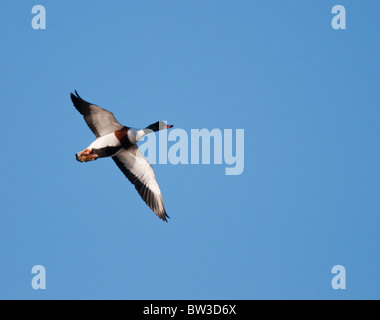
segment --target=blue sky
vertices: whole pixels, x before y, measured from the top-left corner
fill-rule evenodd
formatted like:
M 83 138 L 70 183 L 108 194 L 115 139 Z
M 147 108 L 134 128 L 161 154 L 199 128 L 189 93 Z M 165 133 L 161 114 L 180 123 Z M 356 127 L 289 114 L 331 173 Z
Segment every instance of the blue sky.
M 379 1 L 209 1 L 203 1 L 1 1 L 0 6 L 2 26 L 0 33 L 2 48 L 0 52 L 2 126 L 0 245 L 0 299 L 380 299 L 379 139 L 380 117 L 379 101 L 380 5 Z M 170 219 L 169 223 L 162 222 L 153 214 L 110 158 L 84 164 L 75 161 L 74 154 L 89 145 L 94 137 L 70 101 L 69 94 L 75 90 L 84 98 L 112 111 L 122 124 L 141 128 L 158 120 L 164 120 L 190 133 L 191 129 L 245 129 L 245 170 L 241 176 L 225 176 L 225 165 L 153 165 Z M 331 8 L 337 4 L 345 5 L 347 15 L 347 30 L 333 30 Z M 33 30 L 31 8 L 38 3 L 46 8 L 46 30 Z M 46 267 L 46 290 L 33 290 L 31 269 L 35 264 Z M 331 268 L 339 264 L 346 268 L 346 290 L 333 290 Z

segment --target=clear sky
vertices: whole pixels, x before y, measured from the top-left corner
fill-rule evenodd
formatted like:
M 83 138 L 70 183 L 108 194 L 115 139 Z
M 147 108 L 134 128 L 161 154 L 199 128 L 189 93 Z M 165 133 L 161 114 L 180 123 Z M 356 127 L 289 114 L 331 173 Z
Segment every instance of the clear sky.
M 380 1 L 305 1 L 301 0 L 243 1 L 84 1 L 1 1 L 0 100 L 2 119 L 1 132 L 0 299 L 380 299 L 380 293 L 380 186 L 379 151 L 380 107 L 379 103 Z M 121 123 L 135 127 L 144 127 L 158 120 L 166 120 L 189 133 L 194 129 L 245 129 L 245 165 L 243 175 L 225 176 L 225 165 L 187 165 L 153 164 L 170 219 L 168 223 L 160 221 L 142 201 L 134 188 L 109 158 L 83 164 L 75 161 L 74 154 L 88 146 L 95 138 L 72 104 L 69 95 L 75 89 L 84 98 L 112 111 Z M 334 30 L 331 25 L 333 5 L 345 5 L 347 30 Z M 46 269 L 46 290 L 34 290 L 31 285 L 33 265 L 43 265 Z M 346 270 L 346 290 L 334 290 L 331 285 L 333 265 L 343 265 Z M 32 7 L 38 4 L 46 7 L 46 30 L 32 29 Z

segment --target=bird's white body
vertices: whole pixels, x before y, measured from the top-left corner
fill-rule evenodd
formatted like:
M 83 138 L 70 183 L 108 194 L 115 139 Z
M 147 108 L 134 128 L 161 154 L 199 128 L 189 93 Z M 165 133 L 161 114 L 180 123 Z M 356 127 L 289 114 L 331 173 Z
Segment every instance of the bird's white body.
M 104 136 L 99 137 L 94 141 L 93 141 L 87 149 L 100 149 L 106 147 L 112 147 L 121 146 L 121 144 L 119 140 L 117 138 L 115 134 L 116 133 L 111 133 Z
M 92 142 L 88 148 L 89 149 L 100 149 L 105 147 L 109 147 L 120 146 L 120 141 L 116 136 L 114 132 L 113 132 L 104 136 L 98 137 L 96 140 Z M 133 144 L 135 144 L 147 134 L 143 129 L 131 128 L 130 127 L 127 133 L 127 134 L 129 141 Z
M 128 135 L 128 139 L 129 139 L 131 143 L 135 144 L 143 137 L 148 133 L 143 129 L 131 128 L 129 128 Z

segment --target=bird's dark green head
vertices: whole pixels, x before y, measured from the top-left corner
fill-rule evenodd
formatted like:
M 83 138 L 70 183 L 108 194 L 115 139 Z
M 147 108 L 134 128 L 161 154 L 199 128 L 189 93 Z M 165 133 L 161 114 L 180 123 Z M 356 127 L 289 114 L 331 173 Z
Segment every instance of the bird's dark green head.
M 168 125 L 163 121 L 158 121 L 154 123 L 145 128 L 145 130 L 151 131 L 155 132 L 160 130 L 172 128 L 174 126 L 172 125 Z

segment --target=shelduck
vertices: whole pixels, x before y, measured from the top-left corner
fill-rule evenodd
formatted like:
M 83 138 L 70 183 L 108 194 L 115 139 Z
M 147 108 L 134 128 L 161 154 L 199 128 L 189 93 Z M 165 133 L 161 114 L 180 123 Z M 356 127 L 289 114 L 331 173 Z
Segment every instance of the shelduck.
M 167 222 L 168 217 L 163 202 L 161 192 L 152 167 L 140 151 L 136 143 L 144 136 L 149 133 L 173 127 L 162 121 L 154 123 L 143 129 L 137 129 L 121 125 L 116 119 L 112 113 L 98 106 L 83 100 L 75 90 L 75 94 L 71 93 L 71 99 L 75 107 L 83 117 L 88 126 L 97 138 L 87 148 L 75 155 L 77 160 L 81 162 L 93 161 L 100 158 L 111 157 L 116 164 L 123 173 L 134 186 L 144 201 L 159 218 Z

